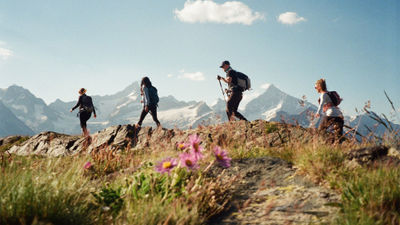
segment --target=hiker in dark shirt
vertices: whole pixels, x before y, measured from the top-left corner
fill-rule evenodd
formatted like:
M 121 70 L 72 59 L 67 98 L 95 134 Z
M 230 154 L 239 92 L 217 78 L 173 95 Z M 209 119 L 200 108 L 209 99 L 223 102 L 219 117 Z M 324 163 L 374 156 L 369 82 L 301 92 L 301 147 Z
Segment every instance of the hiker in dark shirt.
M 161 127 L 161 125 L 157 117 L 157 105 L 159 100 L 157 92 L 157 90 L 152 84 L 149 78 L 147 77 L 143 77 L 141 83 L 141 92 L 143 107 L 140 118 L 138 122 L 135 126 L 137 128 L 141 127 L 142 123 L 149 111 L 151 115 L 157 126 L 157 127 Z
M 220 67 L 221 68 L 226 72 L 226 78 L 220 77 L 222 76 L 217 76 L 217 80 L 222 80 L 228 84 L 229 90 L 228 89 L 229 94 L 226 111 L 227 113 L 228 119 L 229 121 L 233 121 L 236 116 L 238 119 L 247 121 L 247 119 L 241 114 L 237 111 L 241 100 L 242 100 L 243 96 L 243 91 L 244 91 L 238 84 L 237 78 L 236 71 L 231 68 L 229 61 L 224 61 Z
M 77 103 L 70 111 L 71 112 L 77 108 L 79 107 L 79 112 L 80 124 L 82 129 L 83 135 L 85 137 L 89 136 L 89 133 L 87 129 L 87 122 L 91 116 L 92 112 L 93 112 L 95 118 L 97 117 L 94 105 L 93 104 L 92 99 L 91 97 L 86 95 L 86 89 L 82 88 L 79 91 L 80 96 Z

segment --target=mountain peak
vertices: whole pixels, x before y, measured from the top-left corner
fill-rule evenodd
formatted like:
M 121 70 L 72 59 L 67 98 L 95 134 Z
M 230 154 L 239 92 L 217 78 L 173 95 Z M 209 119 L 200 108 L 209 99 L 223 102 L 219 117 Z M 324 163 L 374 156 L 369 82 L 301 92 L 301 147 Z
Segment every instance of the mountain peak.
M 24 88 L 20 86 L 14 84 L 14 85 L 9 86 L 0 97 L 5 103 L 15 102 L 24 103 L 28 104 L 29 102 L 33 102 L 41 104 L 45 104 L 43 100 L 38 98 L 27 89 Z
M 12 85 L 5 89 L 5 91 L 10 92 L 29 92 L 30 94 L 29 90 L 26 89 L 21 86 L 19 86 L 15 84 Z
M 140 87 L 139 81 L 135 81 L 132 83 L 123 90 L 134 90 L 138 88 L 139 87 Z
M 267 90 L 272 86 L 274 85 L 269 83 L 264 83 L 266 84 L 261 85 L 261 88 L 265 90 Z
M 225 105 L 226 104 L 224 100 L 220 98 L 217 98 L 215 101 L 210 104 L 210 107 L 213 107 L 217 106 L 221 104 Z

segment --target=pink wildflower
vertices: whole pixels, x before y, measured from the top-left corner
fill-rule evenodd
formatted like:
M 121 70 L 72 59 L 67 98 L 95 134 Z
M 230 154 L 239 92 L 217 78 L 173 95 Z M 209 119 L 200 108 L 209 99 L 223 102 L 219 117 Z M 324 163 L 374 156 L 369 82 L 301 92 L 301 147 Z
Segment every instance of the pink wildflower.
M 182 142 L 177 143 L 176 145 L 178 149 L 182 151 L 186 149 L 188 146 L 187 144 L 182 141 Z
M 217 147 L 214 147 L 214 154 L 216 158 L 216 160 L 219 164 L 221 166 L 227 168 L 231 166 L 230 162 L 231 160 L 232 159 L 228 157 L 226 150 L 221 149 L 219 146 L 215 146 Z
M 181 165 L 185 167 L 189 170 L 194 170 L 198 168 L 197 159 L 195 155 L 187 153 L 184 153 L 180 154 Z
M 86 162 L 84 166 L 84 169 L 91 169 L 93 165 L 92 164 L 91 162 Z
M 166 158 L 158 163 L 157 162 L 156 168 L 155 168 L 157 172 L 162 173 L 166 173 L 167 171 L 168 175 L 172 169 L 177 166 L 177 160 L 173 158 Z
M 199 159 L 203 158 L 203 156 L 202 154 L 203 148 L 200 144 L 201 140 L 199 136 L 196 134 L 192 134 L 194 135 L 189 136 L 189 140 L 192 154 L 197 158 L 195 159 Z

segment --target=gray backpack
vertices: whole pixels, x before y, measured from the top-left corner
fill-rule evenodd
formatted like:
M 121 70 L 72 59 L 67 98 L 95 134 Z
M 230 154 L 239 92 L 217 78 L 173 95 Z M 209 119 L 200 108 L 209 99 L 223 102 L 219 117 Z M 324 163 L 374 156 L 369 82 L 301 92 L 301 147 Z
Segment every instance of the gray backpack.
M 243 73 L 236 71 L 237 81 L 237 85 L 243 89 L 243 91 L 250 90 L 251 88 L 251 82 L 249 77 Z

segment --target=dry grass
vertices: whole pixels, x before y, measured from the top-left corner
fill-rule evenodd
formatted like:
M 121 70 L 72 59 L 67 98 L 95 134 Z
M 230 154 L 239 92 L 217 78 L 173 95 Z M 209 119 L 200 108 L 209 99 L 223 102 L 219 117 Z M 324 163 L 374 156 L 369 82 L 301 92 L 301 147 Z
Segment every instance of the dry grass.
M 206 148 L 206 159 L 197 172 L 188 172 L 183 169 L 175 169 L 171 175 L 155 173 L 154 166 L 157 161 L 169 156 L 176 157 L 180 152 L 173 148 L 167 148 L 161 144 L 150 149 L 116 151 L 106 148 L 90 154 L 59 158 L 50 158 L 33 156 L 21 157 L 1 152 L 0 201 L 0 224 L 30 224 L 34 223 L 75 224 L 203 224 L 212 216 L 222 211 L 231 198 L 230 189 L 235 179 L 222 175 L 208 178 L 204 172 L 212 160 L 211 148 L 218 145 L 228 150 L 231 158 L 254 158 L 268 156 L 278 157 L 286 160 L 298 168 L 298 172 L 306 175 L 317 183 L 331 187 L 342 194 L 341 212 L 337 218 L 332 218 L 332 223 L 347 224 L 398 224 L 400 220 L 399 211 L 400 205 L 400 170 L 396 168 L 387 168 L 380 166 L 373 168 L 351 168 L 346 165 L 346 152 L 352 149 L 375 144 L 374 142 L 359 143 L 354 141 L 332 144 L 326 143 L 325 139 L 304 128 L 278 123 L 268 123 L 264 121 L 256 121 L 250 124 L 240 122 L 200 128 L 199 132 L 210 131 L 213 139 L 204 139 L 203 144 Z M 389 143 L 398 142 L 396 133 L 385 137 L 381 143 Z M 94 165 L 89 169 L 83 169 L 88 161 Z

